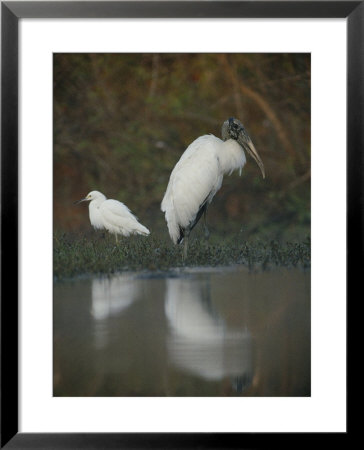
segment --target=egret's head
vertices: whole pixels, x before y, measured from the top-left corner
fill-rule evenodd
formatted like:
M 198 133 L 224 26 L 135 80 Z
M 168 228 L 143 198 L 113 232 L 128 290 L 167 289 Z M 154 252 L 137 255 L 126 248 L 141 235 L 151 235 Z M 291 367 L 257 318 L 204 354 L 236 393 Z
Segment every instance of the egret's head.
M 74 203 L 77 204 L 86 201 L 90 201 L 99 199 L 101 200 L 105 200 L 106 198 L 103 194 L 98 191 L 90 191 L 86 196 L 86 197 Z
M 233 139 L 237 141 L 243 148 L 256 162 L 261 170 L 263 178 L 265 178 L 265 171 L 263 163 L 251 139 L 245 129 L 242 123 L 237 119 L 231 117 L 224 122 L 222 128 L 222 139 L 225 141 L 229 139 Z
M 87 200 L 91 201 L 97 199 L 104 199 L 105 197 L 101 192 L 97 191 L 90 191 L 85 198 L 85 200 Z

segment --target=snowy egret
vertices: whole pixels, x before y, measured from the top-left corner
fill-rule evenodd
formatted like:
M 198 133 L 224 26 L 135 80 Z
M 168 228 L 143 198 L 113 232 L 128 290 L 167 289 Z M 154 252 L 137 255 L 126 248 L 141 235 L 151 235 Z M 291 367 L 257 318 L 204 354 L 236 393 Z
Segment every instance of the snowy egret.
M 98 191 L 91 191 L 86 197 L 76 202 L 77 204 L 86 201 L 90 201 L 89 206 L 89 214 L 91 225 L 96 229 L 105 229 L 115 236 L 116 242 L 118 242 L 118 234 L 125 236 L 136 234 L 149 235 L 150 231 L 146 227 L 139 223 L 137 217 L 134 216 L 126 205 L 114 199 L 107 199 L 105 195 Z
M 184 240 L 183 260 L 187 257 L 188 236 L 203 214 L 205 221 L 205 233 L 208 237 L 208 232 L 206 224 L 206 211 L 216 193 L 221 188 L 224 174 L 230 174 L 235 170 L 239 170 L 239 175 L 246 162 L 244 150 L 252 156 L 261 170 L 263 178 L 265 178 L 265 172 L 263 163 L 243 125 L 240 121 L 234 118 L 229 118 L 222 125 L 222 140 L 212 135 L 205 135 L 198 138 L 189 145 L 175 166 L 170 176 L 169 182 L 160 208 L 165 214 L 170 236 L 174 243 L 179 244 Z

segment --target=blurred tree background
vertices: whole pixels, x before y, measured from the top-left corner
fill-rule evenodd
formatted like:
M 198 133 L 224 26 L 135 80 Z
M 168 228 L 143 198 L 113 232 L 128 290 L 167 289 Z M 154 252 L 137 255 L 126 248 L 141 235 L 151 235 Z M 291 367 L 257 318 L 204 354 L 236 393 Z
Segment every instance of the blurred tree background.
M 310 232 L 310 54 L 54 54 L 54 231 L 90 232 L 91 228 L 85 203 L 74 207 L 73 202 L 84 197 L 90 190 L 99 190 L 107 196 L 124 202 L 155 235 L 168 237 L 168 232 L 160 206 L 172 169 L 187 146 L 200 135 L 213 133 L 220 138 L 222 122 L 232 116 L 241 119 L 265 165 L 266 179 L 262 179 L 259 168 L 249 156 L 241 177 L 236 173 L 226 177 L 208 212 L 211 237 L 237 232 L 244 233 L 244 237 L 285 240 L 306 238 Z M 194 236 L 202 232 L 198 225 Z

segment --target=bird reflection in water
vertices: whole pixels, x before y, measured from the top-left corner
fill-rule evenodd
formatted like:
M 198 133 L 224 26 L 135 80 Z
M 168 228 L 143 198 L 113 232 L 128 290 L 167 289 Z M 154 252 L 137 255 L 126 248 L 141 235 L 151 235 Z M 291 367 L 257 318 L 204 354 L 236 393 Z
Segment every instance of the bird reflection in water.
M 130 276 L 121 275 L 110 278 L 96 278 L 92 280 L 92 299 L 91 314 L 95 323 L 95 342 L 96 348 L 102 348 L 106 346 L 112 329 L 110 325 L 111 318 L 119 315 L 123 312 L 132 304 L 137 297 L 139 292 L 139 284 L 135 282 L 134 278 Z
M 201 280 L 197 278 L 171 278 L 166 281 L 165 310 L 170 332 L 167 341 L 168 354 L 171 362 L 174 366 L 209 381 L 220 381 L 225 378 L 230 379 L 232 389 L 238 392 L 242 392 L 250 385 L 252 378 L 252 338 L 245 326 L 240 329 L 229 328 L 213 309 L 211 302 L 210 286 L 209 279 Z

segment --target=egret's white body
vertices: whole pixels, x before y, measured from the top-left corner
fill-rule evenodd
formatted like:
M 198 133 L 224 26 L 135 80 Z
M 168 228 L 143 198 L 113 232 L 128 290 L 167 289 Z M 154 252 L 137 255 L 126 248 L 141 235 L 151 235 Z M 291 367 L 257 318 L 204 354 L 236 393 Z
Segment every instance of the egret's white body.
M 208 206 L 217 192 L 221 187 L 224 174 L 230 174 L 235 170 L 239 170 L 240 175 L 246 161 L 244 149 L 248 151 L 255 160 L 261 169 L 264 178 L 265 175 L 263 164 L 251 140 L 240 121 L 231 118 L 224 122 L 222 129 L 222 140 L 213 135 L 205 135 L 198 138 L 189 145 L 172 171 L 164 197 L 161 204 L 161 209 L 164 213 L 171 239 L 176 244 L 185 239 L 185 247 L 184 256 L 186 256 L 187 248 L 187 240 L 190 232 L 204 213 L 205 215 Z
M 105 229 L 116 236 L 115 237 L 117 241 L 117 235 L 128 236 L 135 234 L 149 235 L 150 233 L 148 229 L 143 225 L 139 223 L 137 217 L 133 215 L 127 206 L 121 202 L 113 199 L 107 199 L 105 195 L 97 191 L 91 191 L 85 198 L 79 201 L 90 201 L 89 206 L 89 214 L 91 225 L 96 229 Z
M 107 200 L 105 195 L 99 192 L 99 195 L 94 197 L 94 199 L 90 201 L 89 206 L 89 216 L 91 224 L 94 228 L 95 229 L 105 229 L 104 223 L 100 209 L 101 204 Z M 86 200 L 89 195 L 94 193 L 98 191 L 93 191 L 86 196 Z
M 95 320 L 103 320 L 118 314 L 120 314 L 130 306 L 137 297 L 139 290 L 138 286 L 132 276 L 128 275 L 119 275 L 117 276 L 102 278 L 93 278 L 91 287 L 92 299 L 92 303 L 91 314 Z

